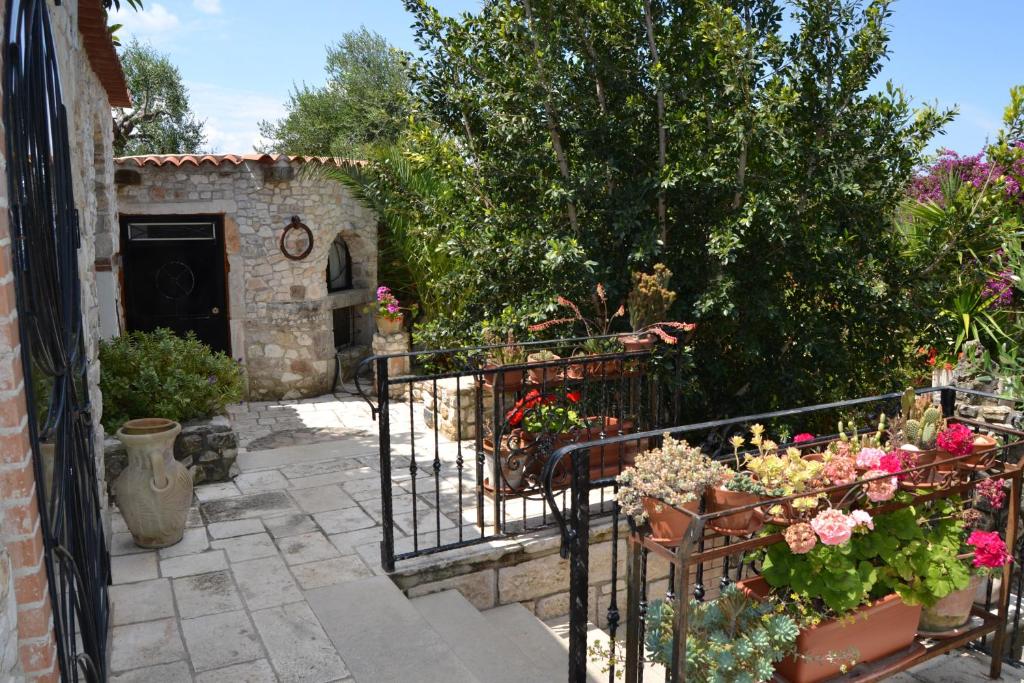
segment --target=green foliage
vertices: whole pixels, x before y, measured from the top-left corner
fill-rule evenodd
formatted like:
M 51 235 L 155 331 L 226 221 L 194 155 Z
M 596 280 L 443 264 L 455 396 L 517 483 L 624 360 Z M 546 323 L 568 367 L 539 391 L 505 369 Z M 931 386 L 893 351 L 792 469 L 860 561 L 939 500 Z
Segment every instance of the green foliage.
M 243 379 L 241 366 L 225 354 L 213 351 L 190 333 L 183 339 L 169 330 L 161 328 L 151 332 L 130 332 L 108 341 L 101 341 L 99 355 L 101 370 L 100 386 L 103 397 L 103 426 L 108 433 L 114 433 L 126 420 L 147 417 L 158 417 L 179 421 L 211 417 L 223 413 L 225 405 L 242 399 Z
M 524 431 L 534 434 L 562 434 L 580 428 L 584 424 L 577 411 L 562 405 L 552 404 L 543 404 L 526 412 L 522 422 Z
M 535 321 L 550 315 L 557 293 L 577 301 L 598 281 L 606 284 L 610 301 L 621 301 L 631 287 L 630 274 L 661 262 L 678 276 L 672 317 L 701 323 L 693 340 L 697 378 L 705 398 L 704 412 L 732 414 L 855 395 L 889 387 L 907 353 L 905 338 L 924 324 L 910 295 L 917 273 L 904 266 L 900 238 L 888 227 L 923 148 L 949 115 L 925 108 L 915 113 L 899 87 L 868 93 L 887 55 L 887 0 L 784 3 L 780 0 L 651 0 L 649 19 L 639 4 L 544 0 L 488 2 L 478 13 L 445 18 L 424 0 L 407 0 L 421 54 L 411 65 L 416 111 L 397 155 L 417 175 L 430 174 L 436 192 L 410 192 L 395 169 L 395 154 L 371 156 L 363 187 L 382 211 L 388 243 L 402 244 L 403 257 L 426 267 L 409 278 L 418 297 L 431 300 L 417 329 L 417 344 L 443 346 L 476 340 L 482 322 L 507 313 Z M 782 30 L 783 8 L 793 6 L 793 21 Z
M 749 599 L 734 585 L 725 586 L 717 599 L 707 602 L 690 601 L 689 630 L 687 645 L 686 679 L 704 683 L 755 683 L 770 680 L 773 674 L 773 665 L 795 651 L 795 645 L 799 630 L 795 622 L 785 614 L 772 614 L 769 607 Z M 645 644 L 651 661 L 669 667 L 673 659 L 672 642 L 674 611 L 672 603 L 656 600 L 648 606 L 645 618 L 646 628 Z
M 265 121 L 260 122 L 260 133 L 269 140 L 268 151 L 305 155 L 327 155 L 361 159 L 366 157 L 372 145 L 395 143 L 407 125 L 412 105 L 407 74 L 403 65 L 409 56 L 390 45 L 384 37 L 362 27 L 355 31 L 346 32 L 338 43 L 328 48 L 325 69 L 328 79 L 325 85 L 296 87 L 286 104 L 287 116 L 275 122 Z
M 155 154 L 198 153 L 206 142 L 204 122 L 196 119 L 188 100 L 188 94 L 179 71 L 167 57 L 148 45 L 144 45 L 133 39 L 121 53 L 120 57 L 132 103 L 131 109 L 115 109 L 113 125 L 114 129 L 113 149 L 116 156 Z
M 964 523 L 953 516 L 956 503 L 940 500 L 931 507 L 919 508 L 912 506 L 874 517 L 875 531 L 854 534 L 848 543 L 837 546 L 818 544 L 806 554 L 794 554 L 786 543 L 773 544 L 766 551 L 761 573 L 784 601 L 793 600 L 799 604 L 823 604 L 829 612 L 821 616 L 842 616 L 869 602 L 895 592 L 908 603 L 929 606 L 952 591 L 965 587 L 969 578 L 967 567 L 958 557 Z M 919 524 L 918 514 L 937 518 L 933 524 Z

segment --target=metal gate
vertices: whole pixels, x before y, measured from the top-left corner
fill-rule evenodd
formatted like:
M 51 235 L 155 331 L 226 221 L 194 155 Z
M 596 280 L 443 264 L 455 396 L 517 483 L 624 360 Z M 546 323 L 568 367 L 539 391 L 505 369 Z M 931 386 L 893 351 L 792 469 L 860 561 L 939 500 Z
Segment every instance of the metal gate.
M 6 132 L 12 256 L 30 434 L 44 543 L 44 562 L 47 569 L 61 675 L 64 681 L 106 681 L 109 562 L 99 505 L 78 266 L 79 228 L 73 195 L 67 124 L 46 0 L 7 0 L 3 114 Z

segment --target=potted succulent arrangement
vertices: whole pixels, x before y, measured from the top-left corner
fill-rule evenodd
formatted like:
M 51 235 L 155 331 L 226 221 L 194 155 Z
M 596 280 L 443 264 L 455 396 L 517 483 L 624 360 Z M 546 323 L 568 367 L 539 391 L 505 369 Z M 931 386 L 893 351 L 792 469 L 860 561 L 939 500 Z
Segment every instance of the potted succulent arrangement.
M 561 368 L 557 365 L 549 365 L 561 357 L 549 350 L 541 350 L 527 355 L 527 365 L 537 365 L 540 367 L 532 367 L 528 369 L 528 379 L 530 383 L 540 385 L 551 384 L 558 381 L 561 376 L 562 372 Z
M 748 509 L 714 518 L 708 521 L 708 526 L 719 533 L 729 536 L 746 536 L 757 532 L 764 524 L 764 511 L 757 507 L 749 507 L 765 500 L 783 495 L 782 491 L 770 489 L 750 472 L 742 469 L 739 451 L 746 443 L 744 437 L 735 434 L 730 440 L 733 450 L 735 470 L 725 468 L 722 480 L 709 489 L 707 495 L 707 512 L 719 512 L 744 507 Z M 767 440 L 763 436 L 764 427 L 759 425 L 753 425 L 751 442 L 760 449 L 764 448 Z
M 530 332 L 539 332 L 561 325 L 572 325 L 581 328 L 587 339 L 580 344 L 575 355 L 586 356 L 597 356 L 611 354 L 623 351 L 621 338 L 612 335 L 612 326 L 616 320 L 625 316 L 625 306 L 621 305 L 609 315 L 608 297 L 602 284 L 598 283 L 591 301 L 592 314 L 585 316 L 577 304 L 563 296 L 557 297 L 556 302 L 562 307 L 568 309 L 571 315 L 542 322 L 529 326 Z M 595 377 L 615 377 L 622 373 L 622 359 L 608 359 L 601 361 L 583 362 L 569 366 L 570 373 L 585 374 Z
M 891 420 L 888 443 L 890 448 L 897 449 L 905 453 L 909 465 L 913 467 L 930 465 L 942 456 L 936 445 L 936 441 L 945 424 L 941 410 L 933 404 L 928 396 L 917 397 L 912 388 L 907 388 L 901 399 L 901 413 Z M 944 477 L 944 473 L 935 468 L 925 468 L 912 473 L 901 481 L 901 487 L 909 490 L 933 488 L 940 484 Z
M 527 359 L 526 350 L 518 344 L 513 331 L 509 330 L 504 338 L 492 330 L 486 330 L 483 334 L 483 341 L 488 346 L 487 353 L 487 362 L 484 367 L 483 379 L 486 386 L 491 387 L 498 385 L 506 391 L 515 391 L 521 388 L 524 380 L 524 371 L 520 369 L 503 370 L 502 367 L 523 365 Z
M 826 486 L 828 482 L 824 475 L 825 463 L 820 460 L 803 456 L 799 448 L 789 447 L 781 454 L 776 443 L 764 437 L 763 426 L 753 425 L 751 442 L 758 447 L 758 455 L 748 455 L 745 462 L 746 468 L 772 497 L 787 497 L 807 493 L 790 501 L 772 506 L 766 511 L 772 523 L 789 524 L 805 518 L 819 508 L 826 496 L 817 490 Z
M 794 620 L 786 614 L 773 613 L 769 606 L 750 598 L 734 585 L 729 585 L 713 600 L 703 602 L 691 599 L 689 606 L 685 680 L 697 683 L 719 683 L 723 681 L 747 681 L 752 683 L 771 680 L 775 665 L 794 652 L 798 629 Z M 647 661 L 669 668 L 673 660 L 673 631 L 675 611 L 674 603 L 656 599 L 648 605 L 645 614 L 645 648 Z M 621 652 L 598 645 L 591 652 L 603 662 L 620 667 L 625 663 Z
M 637 455 L 633 466 L 622 472 L 617 478 L 620 487 L 616 497 L 622 511 L 638 525 L 649 523 L 653 540 L 668 545 L 677 545 L 684 537 L 693 518 L 681 510 L 697 513 L 704 491 L 722 481 L 726 467 L 704 454 L 699 447 L 690 446 L 685 440 L 679 441 L 665 433 L 661 447 L 649 450 Z

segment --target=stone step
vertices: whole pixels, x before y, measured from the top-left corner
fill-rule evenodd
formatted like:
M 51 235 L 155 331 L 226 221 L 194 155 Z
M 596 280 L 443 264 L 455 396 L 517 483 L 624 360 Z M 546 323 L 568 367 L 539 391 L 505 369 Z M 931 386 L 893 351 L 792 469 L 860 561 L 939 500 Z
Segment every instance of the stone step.
M 466 667 L 481 680 L 490 683 L 522 683 L 526 681 L 546 681 L 544 668 L 532 662 L 532 653 L 523 650 L 511 640 L 457 591 L 452 590 L 415 598 L 411 602 L 426 620 L 441 636 Z
M 603 653 L 607 653 L 609 649 L 610 637 L 608 633 L 588 620 L 588 652 L 598 649 Z M 568 657 L 568 644 L 569 622 L 568 616 L 542 622 L 558 637 L 560 643 L 564 649 L 566 658 Z M 588 655 L 588 680 L 606 682 L 610 681 L 606 662 L 596 657 Z M 624 624 L 618 629 L 616 644 L 617 656 L 619 660 L 616 664 L 616 681 L 624 671 Z M 647 662 L 644 668 L 644 681 L 665 681 L 665 668 L 659 664 Z
M 535 681 L 547 683 L 562 683 L 568 680 L 568 660 L 567 649 L 560 643 L 558 638 L 549 628 L 522 605 L 515 603 L 484 611 L 482 615 L 502 634 L 502 640 L 512 643 L 525 653 L 538 672 Z M 588 683 L 598 683 L 599 679 L 588 678 Z
M 304 592 L 305 597 L 337 650 L 357 682 L 392 683 L 409 683 L 415 681 L 445 683 L 486 683 L 486 679 L 475 677 L 440 635 L 388 577 L 374 577 Z

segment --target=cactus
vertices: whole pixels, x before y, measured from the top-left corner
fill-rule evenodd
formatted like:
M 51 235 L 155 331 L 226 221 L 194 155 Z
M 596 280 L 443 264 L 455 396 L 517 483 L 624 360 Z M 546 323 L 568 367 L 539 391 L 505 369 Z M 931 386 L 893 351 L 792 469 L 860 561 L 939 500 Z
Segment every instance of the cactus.
M 879 447 L 882 443 L 883 436 L 885 433 L 887 420 L 886 415 L 883 411 L 880 415 L 878 425 L 874 439 L 874 446 Z
M 845 442 L 849 442 L 849 438 L 844 429 L 844 423 L 840 420 L 838 424 L 838 434 L 840 441 Z
M 913 388 L 908 387 L 904 392 L 901 398 L 901 404 L 903 419 L 906 420 L 910 420 L 913 416 L 916 400 L 916 395 Z
M 904 436 L 907 444 L 918 445 L 921 434 L 921 425 L 918 420 L 908 419 L 904 425 Z

